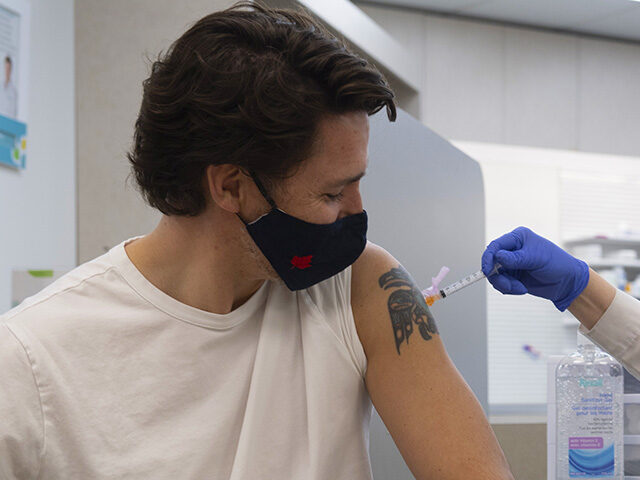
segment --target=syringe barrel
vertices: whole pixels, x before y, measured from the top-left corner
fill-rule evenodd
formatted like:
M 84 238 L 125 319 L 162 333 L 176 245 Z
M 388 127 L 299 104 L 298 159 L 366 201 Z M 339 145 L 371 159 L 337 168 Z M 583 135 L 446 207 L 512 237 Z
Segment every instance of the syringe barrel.
M 480 270 L 442 289 L 441 292 L 442 297 L 444 298 L 468 286 L 481 280 L 485 277 L 484 273 Z

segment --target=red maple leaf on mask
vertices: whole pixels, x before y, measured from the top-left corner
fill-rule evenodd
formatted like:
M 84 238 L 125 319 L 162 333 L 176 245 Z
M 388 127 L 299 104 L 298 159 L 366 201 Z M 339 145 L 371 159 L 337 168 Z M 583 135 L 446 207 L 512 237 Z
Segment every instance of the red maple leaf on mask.
M 294 256 L 291 260 L 291 264 L 296 268 L 301 269 L 305 269 L 309 267 L 311 267 L 311 260 L 313 256 L 314 255 L 307 255 L 309 256 L 297 257 L 299 256 Z

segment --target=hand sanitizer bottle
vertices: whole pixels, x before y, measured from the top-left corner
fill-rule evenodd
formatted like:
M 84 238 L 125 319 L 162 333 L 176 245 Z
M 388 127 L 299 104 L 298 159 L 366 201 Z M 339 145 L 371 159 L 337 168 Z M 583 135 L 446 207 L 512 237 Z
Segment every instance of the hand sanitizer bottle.
M 583 479 L 611 479 L 620 480 L 624 479 L 623 464 L 623 371 L 621 365 L 609 355 L 601 350 L 578 331 L 578 345 L 577 352 L 570 354 L 560 361 L 556 369 L 557 429 L 557 457 L 556 480 Z

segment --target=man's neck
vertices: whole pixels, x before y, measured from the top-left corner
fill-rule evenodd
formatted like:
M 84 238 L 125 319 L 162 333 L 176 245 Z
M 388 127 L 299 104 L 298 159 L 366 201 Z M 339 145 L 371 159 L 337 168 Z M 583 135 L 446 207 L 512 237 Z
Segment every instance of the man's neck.
M 149 235 L 128 244 L 125 248 L 127 255 L 144 277 L 160 290 L 184 304 L 212 313 L 225 314 L 237 308 L 249 299 L 265 281 L 252 266 L 255 262 L 250 262 L 237 236 L 223 230 L 205 231 L 205 222 L 189 219 L 174 219 L 164 216 L 157 228 Z

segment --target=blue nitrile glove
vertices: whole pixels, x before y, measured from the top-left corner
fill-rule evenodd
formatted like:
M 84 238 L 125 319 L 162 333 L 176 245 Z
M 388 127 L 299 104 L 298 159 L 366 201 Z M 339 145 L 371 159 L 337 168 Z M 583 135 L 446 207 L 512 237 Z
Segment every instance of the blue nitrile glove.
M 560 311 L 564 311 L 585 288 L 589 280 L 589 267 L 585 262 L 575 258 L 548 240 L 536 234 L 526 227 L 520 227 L 491 242 L 482 255 L 482 269 L 491 284 L 501 293 L 519 295 L 527 293 L 551 300 Z M 489 276 L 494 267 L 494 262 L 502 265 L 497 274 Z

